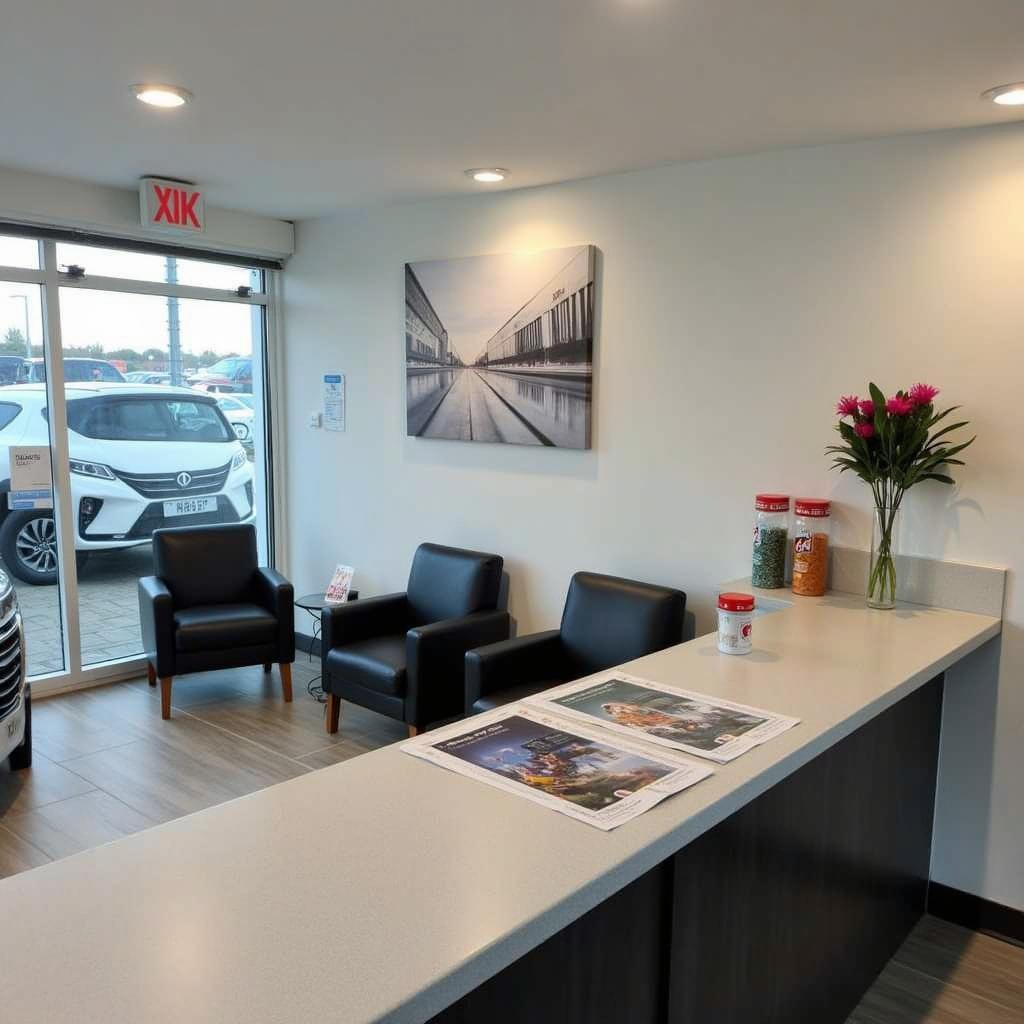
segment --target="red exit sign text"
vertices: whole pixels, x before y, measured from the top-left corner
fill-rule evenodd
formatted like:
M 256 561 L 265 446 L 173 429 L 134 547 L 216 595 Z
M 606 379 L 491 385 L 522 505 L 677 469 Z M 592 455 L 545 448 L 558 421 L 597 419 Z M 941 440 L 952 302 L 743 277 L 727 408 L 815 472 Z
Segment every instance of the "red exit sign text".
M 205 205 L 202 191 L 188 184 L 161 179 L 145 178 L 140 183 L 140 212 L 143 225 L 163 230 L 201 232 L 205 230 Z

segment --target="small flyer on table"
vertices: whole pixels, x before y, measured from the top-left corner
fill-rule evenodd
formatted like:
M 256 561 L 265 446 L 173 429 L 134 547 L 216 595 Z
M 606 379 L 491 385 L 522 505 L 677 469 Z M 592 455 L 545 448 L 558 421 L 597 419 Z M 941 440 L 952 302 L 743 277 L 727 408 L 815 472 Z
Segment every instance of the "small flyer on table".
M 638 816 L 667 797 L 694 784 L 713 773 L 706 766 L 638 746 L 599 730 L 582 725 L 578 726 L 517 703 L 431 732 L 404 743 L 401 750 L 460 774 L 517 795 L 607 831 Z
M 798 724 L 798 719 L 698 693 L 670 687 L 613 670 L 554 688 L 525 700 L 539 709 L 603 727 L 636 738 L 722 763 L 726 763 Z
M 352 567 L 339 564 L 336 568 L 325 594 L 325 604 L 342 604 L 347 602 L 355 571 Z

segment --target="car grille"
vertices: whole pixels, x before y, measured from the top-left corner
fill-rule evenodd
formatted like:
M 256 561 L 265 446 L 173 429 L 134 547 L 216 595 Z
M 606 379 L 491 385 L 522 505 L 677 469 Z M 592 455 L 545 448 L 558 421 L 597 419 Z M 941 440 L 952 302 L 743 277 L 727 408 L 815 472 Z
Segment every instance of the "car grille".
M 9 620 L 0 627 L 0 720 L 4 719 L 18 707 L 22 688 L 22 654 L 18 615 L 12 615 Z
M 185 471 L 191 479 L 184 487 L 178 480 L 181 472 L 153 474 L 131 474 L 113 470 L 119 478 L 145 497 L 157 499 L 169 499 L 210 493 L 222 490 L 232 463 L 230 462 L 221 467 L 210 470 Z

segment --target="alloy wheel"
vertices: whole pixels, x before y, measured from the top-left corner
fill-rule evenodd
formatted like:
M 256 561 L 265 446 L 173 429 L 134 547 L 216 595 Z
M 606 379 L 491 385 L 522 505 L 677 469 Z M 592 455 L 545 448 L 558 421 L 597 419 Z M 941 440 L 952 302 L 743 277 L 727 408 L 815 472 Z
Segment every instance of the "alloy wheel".
M 16 539 L 16 549 L 19 559 L 33 571 L 41 573 L 53 572 L 57 567 L 57 543 L 55 523 L 52 518 L 43 516 L 27 521 L 18 532 Z

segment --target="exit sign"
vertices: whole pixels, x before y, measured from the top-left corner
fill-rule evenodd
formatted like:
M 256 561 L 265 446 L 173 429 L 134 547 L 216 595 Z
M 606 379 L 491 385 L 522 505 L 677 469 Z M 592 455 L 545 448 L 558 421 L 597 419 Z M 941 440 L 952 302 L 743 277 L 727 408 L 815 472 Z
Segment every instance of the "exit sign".
M 188 184 L 158 178 L 145 178 L 140 181 L 140 211 L 142 225 L 153 228 L 172 231 L 204 232 L 205 228 L 205 207 L 203 192 Z

